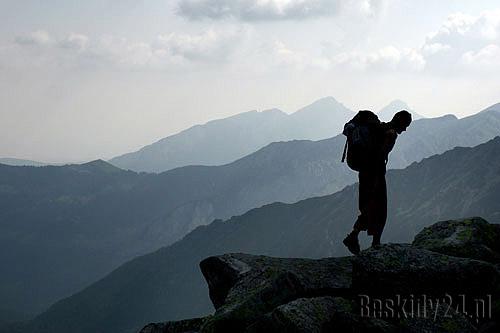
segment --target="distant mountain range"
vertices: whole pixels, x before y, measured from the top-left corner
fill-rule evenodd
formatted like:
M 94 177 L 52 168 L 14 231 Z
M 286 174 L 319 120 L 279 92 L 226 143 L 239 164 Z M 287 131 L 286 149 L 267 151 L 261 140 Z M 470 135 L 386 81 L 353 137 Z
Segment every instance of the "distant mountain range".
M 398 141 L 391 155 L 389 165 L 390 168 L 403 168 L 413 162 L 434 154 L 441 153 L 457 146 L 468 147 L 474 146 L 484 142 L 500 134 L 500 103 L 491 106 L 484 110 L 476 114 L 464 118 L 458 119 L 453 115 L 448 115 L 437 118 L 426 118 L 414 121 L 405 133 L 398 138 Z
M 352 118 L 355 113 L 331 97 L 325 97 L 291 114 L 287 114 L 277 109 L 266 110 L 261 112 L 251 111 L 238 114 L 227 118 L 214 120 L 202 125 L 197 125 L 162 139 L 137 151 L 112 158 L 109 162 L 114 165 L 127 170 L 151 172 L 162 172 L 178 167 L 190 165 L 220 165 L 228 163 L 254 152 L 272 142 L 296 140 L 319 140 L 331 137 L 340 133 L 345 122 Z M 400 100 L 395 100 L 377 112 L 382 121 L 389 121 L 395 112 L 404 109 L 408 110 L 414 115 L 413 120 L 423 118 L 410 109 L 406 103 Z M 29 166 L 62 165 L 63 163 L 54 164 L 13 158 L 0 158 L 0 163 L 15 166 Z
M 123 265 L 104 278 L 78 293 L 57 303 L 25 327 L 25 332 L 86 332 L 135 332 L 147 323 L 205 315 L 211 311 L 207 288 L 198 267 L 199 261 L 208 256 L 232 252 L 238 252 L 284 257 L 321 257 L 347 255 L 341 240 L 350 229 L 357 213 L 357 184 L 331 195 L 307 199 L 293 204 L 273 203 L 224 221 L 218 220 L 209 225 L 198 228 L 176 243 L 147 255 L 136 258 Z M 389 196 L 389 216 L 382 242 L 407 242 L 424 227 L 439 220 L 481 215 L 493 223 L 500 223 L 500 174 L 500 136 L 490 141 L 473 148 L 456 148 L 441 155 L 436 155 L 414 164 L 403 170 L 391 170 L 387 173 Z
M 246 112 L 222 119 L 214 120 L 202 125 L 196 125 L 179 133 L 162 139 L 137 151 L 113 158 L 108 162 L 121 168 L 137 171 L 160 172 L 178 167 L 190 165 L 219 165 L 228 163 L 254 152 L 272 142 L 300 139 L 317 140 L 328 138 L 340 133 L 344 123 L 353 117 L 354 113 L 332 97 L 325 97 L 289 115 L 277 109 L 273 109 L 260 112 L 254 111 Z
M 290 203 L 314 196 L 331 194 L 356 181 L 356 174 L 339 162 L 345 138 L 341 135 L 332 138 L 318 141 L 299 140 L 273 143 L 247 156 L 224 166 L 193 166 L 178 168 L 159 174 L 139 174 L 114 167 L 103 161 L 56 167 L 11 167 L 0 164 L 0 257 L 2 261 L 20 269 L 12 269 L 0 276 L 0 297 L 8 311 L 37 313 L 56 300 L 69 295 L 103 276 L 130 258 L 152 251 L 179 239 L 197 226 L 207 224 L 217 218 L 226 219 L 263 205 L 277 201 Z M 395 150 L 391 155 L 391 167 L 402 167 L 428 156 L 448 150 L 459 144 L 470 146 L 485 142 L 500 133 L 500 113 L 492 109 L 464 119 L 457 119 L 453 116 L 417 120 L 398 140 Z
M 47 163 L 41 162 L 23 159 L 11 158 L 0 158 L 0 164 L 4 164 L 14 166 L 39 166 L 50 165 Z

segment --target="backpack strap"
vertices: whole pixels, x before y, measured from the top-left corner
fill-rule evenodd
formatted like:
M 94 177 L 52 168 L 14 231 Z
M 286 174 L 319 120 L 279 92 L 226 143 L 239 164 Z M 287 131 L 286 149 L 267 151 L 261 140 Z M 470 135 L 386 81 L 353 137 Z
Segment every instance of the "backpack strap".
M 348 140 L 346 137 L 346 142 L 344 148 L 341 162 L 343 163 L 345 161 L 347 149 L 348 144 Z

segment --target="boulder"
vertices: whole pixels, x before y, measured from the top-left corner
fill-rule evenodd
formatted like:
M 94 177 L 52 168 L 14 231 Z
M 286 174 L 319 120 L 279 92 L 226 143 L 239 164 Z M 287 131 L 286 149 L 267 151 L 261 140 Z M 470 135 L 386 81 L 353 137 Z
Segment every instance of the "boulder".
M 271 311 L 278 306 L 298 298 L 325 295 L 343 296 L 350 292 L 351 282 L 351 257 L 329 258 L 315 260 L 311 259 L 275 258 L 242 254 L 225 254 L 225 255 L 207 258 L 200 263 L 201 270 L 207 280 L 210 296 L 217 309 L 213 317 L 208 320 L 202 327 L 203 332 L 228 331 L 240 331 L 261 316 Z
M 415 315 L 400 319 L 397 324 L 400 329 L 400 332 L 416 333 L 425 332 L 447 332 L 452 333 L 456 332 L 467 333 L 477 332 L 476 328 L 468 318 L 463 313 L 458 312 L 447 304 L 443 304 L 435 309 L 426 309 L 426 316 L 421 315 L 417 316 Z M 419 311 L 415 313 L 424 314 L 424 305 L 419 305 Z
M 373 318 L 363 318 L 355 310 L 356 304 L 351 300 L 339 297 L 327 297 L 305 298 L 301 298 L 280 306 L 264 316 L 246 329 L 245 333 L 258 333 L 262 332 L 291 333 L 352 332 L 398 332 L 397 328 L 393 325 L 379 319 Z
M 496 224 L 491 224 L 479 217 L 473 217 L 465 219 L 441 221 L 423 229 L 416 235 L 412 244 L 413 246 L 452 256 L 462 257 L 486 261 L 500 265 L 500 225 Z
M 202 325 L 208 317 L 201 318 L 197 318 L 161 323 L 151 323 L 145 326 L 139 333 L 195 333 L 199 332 Z
M 421 294 L 441 296 L 448 294 L 453 295 L 466 294 L 471 296 L 476 295 L 495 294 L 498 290 L 500 283 L 500 273 L 495 266 L 487 262 L 466 258 L 453 257 L 405 244 L 394 244 L 390 243 L 362 251 L 353 261 L 352 286 L 357 293 L 376 295 Z

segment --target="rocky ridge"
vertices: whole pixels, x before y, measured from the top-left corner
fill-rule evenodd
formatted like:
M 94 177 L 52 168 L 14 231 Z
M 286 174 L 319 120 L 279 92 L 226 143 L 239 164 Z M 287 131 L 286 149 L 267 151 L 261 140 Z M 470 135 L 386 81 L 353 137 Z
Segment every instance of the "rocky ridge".
M 354 332 L 497 332 L 499 328 L 500 306 L 500 225 L 488 223 L 479 216 L 460 220 L 441 221 L 423 229 L 410 244 L 391 243 L 364 250 L 357 256 L 318 259 L 278 258 L 237 253 L 208 257 L 200 263 L 201 270 L 208 284 L 210 296 L 216 310 L 214 314 L 206 317 L 173 322 L 148 324 L 139 333 L 226 332 L 327 332 L 333 331 Z

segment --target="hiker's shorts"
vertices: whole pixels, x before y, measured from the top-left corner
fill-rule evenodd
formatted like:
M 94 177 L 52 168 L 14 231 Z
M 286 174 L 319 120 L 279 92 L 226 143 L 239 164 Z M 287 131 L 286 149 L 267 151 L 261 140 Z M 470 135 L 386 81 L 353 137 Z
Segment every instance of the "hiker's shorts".
M 380 235 L 382 232 L 386 222 L 387 216 L 387 195 L 385 175 L 385 163 L 383 167 L 360 171 L 358 175 L 359 179 L 359 208 L 360 214 L 354 225 L 354 227 L 360 230 L 367 230 L 368 235 Z

